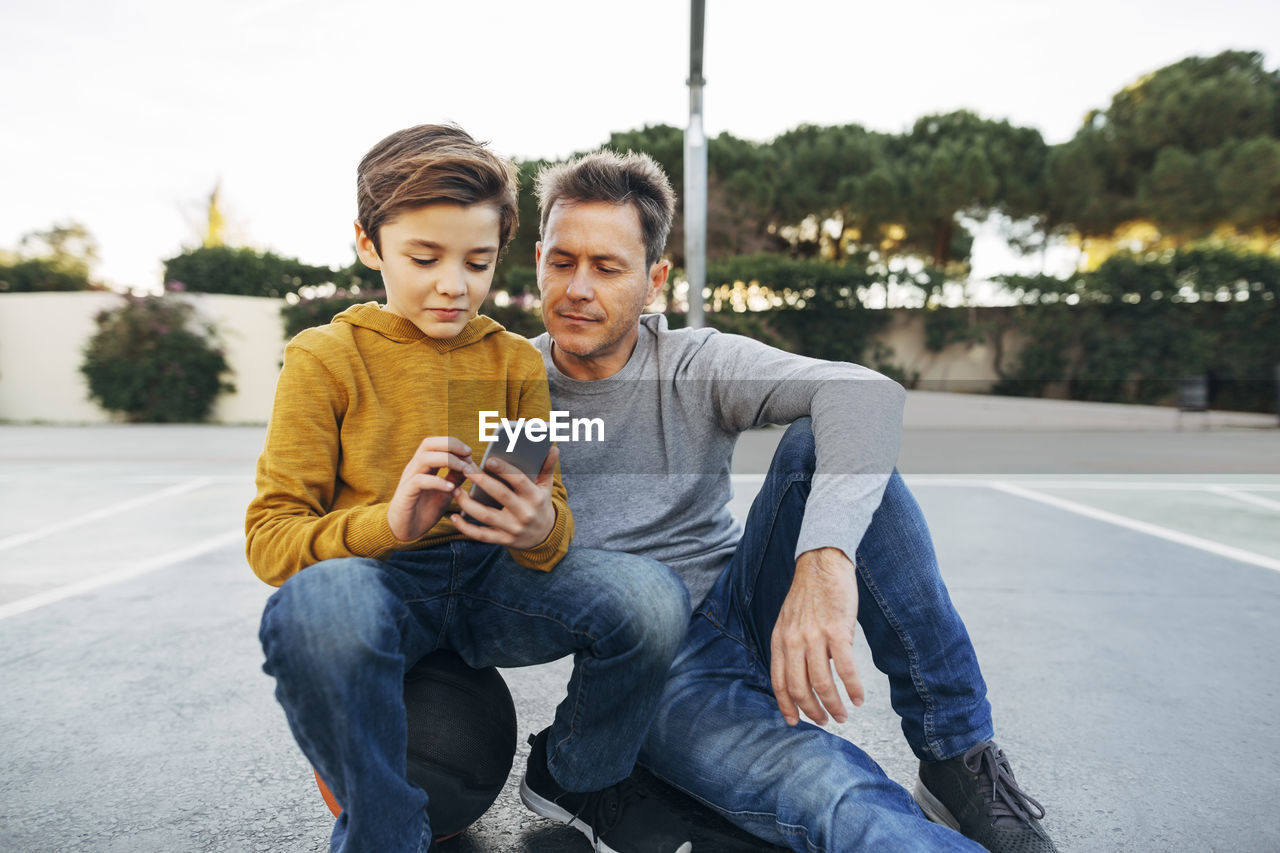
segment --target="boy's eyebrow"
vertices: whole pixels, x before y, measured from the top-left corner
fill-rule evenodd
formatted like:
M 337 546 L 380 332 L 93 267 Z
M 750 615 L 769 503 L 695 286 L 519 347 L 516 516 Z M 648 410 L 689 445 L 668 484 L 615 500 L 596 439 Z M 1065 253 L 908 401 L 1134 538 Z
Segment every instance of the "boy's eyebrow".
M 406 247 L 422 248 L 434 250 L 440 250 L 444 248 L 441 244 L 421 238 L 410 238 L 405 241 Z M 477 253 L 495 253 L 499 250 L 497 246 L 482 246 L 469 249 L 468 254 Z

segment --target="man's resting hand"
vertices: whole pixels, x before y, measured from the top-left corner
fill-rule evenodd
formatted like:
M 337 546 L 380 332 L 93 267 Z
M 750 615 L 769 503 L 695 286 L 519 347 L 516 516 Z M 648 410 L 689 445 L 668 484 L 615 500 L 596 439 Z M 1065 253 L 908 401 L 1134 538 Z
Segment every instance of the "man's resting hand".
M 832 663 L 855 707 L 863 703 L 864 695 L 852 649 L 857 622 L 858 592 L 855 567 L 843 551 L 835 548 L 824 548 L 806 552 L 797 559 L 793 582 L 780 610 L 771 641 L 771 680 L 780 710 L 789 725 L 798 724 L 800 710 L 818 725 L 825 725 L 829 714 L 838 722 L 845 723 L 847 716 L 832 674 Z

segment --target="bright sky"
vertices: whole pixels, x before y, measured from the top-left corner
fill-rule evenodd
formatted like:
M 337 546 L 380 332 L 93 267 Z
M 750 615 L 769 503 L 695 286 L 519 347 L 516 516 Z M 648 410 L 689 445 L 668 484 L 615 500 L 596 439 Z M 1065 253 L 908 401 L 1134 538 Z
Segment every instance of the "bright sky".
M 151 288 L 160 285 L 161 261 L 195 242 L 204 201 L 219 180 L 233 238 L 318 265 L 350 263 L 356 162 L 371 145 L 393 129 L 451 119 L 515 158 L 557 157 L 598 145 L 613 131 L 687 122 L 689 0 L 418 2 L 313 0 L 46 0 L 0 6 L 0 249 L 15 249 L 21 235 L 70 218 L 85 223 L 101 246 L 100 278 L 120 287 Z M 1261 50 L 1271 68 L 1280 63 L 1280 4 L 1270 0 L 1079 0 L 1075 4 L 1016 0 L 925 0 L 870 4 L 845 0 L 706 0 L 706 130 L 764 141 L 801 123 L 858 125 L 900 132 L 924 114 L 965 108 L 1039 129 L 1049 142 L 1066 141 L 1089 109 L 1105 107 L 1113 93 L 1137 77 L 1189 55 L 1210 55 L 1227 48 Z M 991 272 L 1008 260 L 980 248 L 975 255 L 975 273 Z

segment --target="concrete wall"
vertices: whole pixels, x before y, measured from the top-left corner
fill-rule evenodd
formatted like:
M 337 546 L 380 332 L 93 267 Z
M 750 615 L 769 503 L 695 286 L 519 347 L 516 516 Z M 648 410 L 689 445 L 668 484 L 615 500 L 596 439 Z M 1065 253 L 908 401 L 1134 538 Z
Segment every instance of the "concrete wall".
M 916 375 L 921 389 L 982 393 L 988 393 L 999 378 L 994 366 L 997 353 L 993 340 L 985 340 L 980 343 L 953 343 L 939 352 L 930 352 L 925 345 L 926 310 L 893 310 L 887 328 L 875 338 L 894 352 L 890 362 L 902 370 L 905 376 Z M 1013 364 L 1017 354 L 1025 344 L 1025 337 L 1013 331 L 1004 333 L 1001 358 L 1006 370 Z M 981 308 L 973 310 L 970 320 L 981 322 L 987 314 L 1005 309 Z M 938 309 L 943 310 L 966 311 L 971 309 Z
M 0 294 L 0 422 L 101 423 L 119 420 L 89 400 L 87 383 L 79 370 L 84 346 L 95 331 L 94 315 L 120 305 L 120 296 L 107 293 L 62 293 Z M 280 313 L 282 300 L 214 294 L 188 294 L 180 297 L 194 304 L 200 316 L 217 325 L 237 390 L 219 397 L 210 420 L 223 424 L 264 423 L 269 417 L 284 344 Z M 887 329 L 878 339 L 895 351 L 890 361 L 909 374 L 918 374 L 921 388 L 984 392 L 996 381 L 991 344 L 954 344 L 937 354 L 925 349 L 923 311 L 895 311 Z M 1009 359 L 1018 342 L 1005 341 L 1005 360 Z
M 119 307 L 122 298 L 106 292 L 0 294 L 0 422 L 105 423 L 121 419 L 99 408 L 88 396 L 87 382 L 79 370 L 86 343 L 96 330 L 94 318 L 98 312 Z M 219 423 L 264 423 L 269 417 L 284 343 L 280 315 L 282 300 L 212 294 L 191 294 L 180 297 L 194 304 L 199 315 L 217 326 L 237 391 L 219 397 L 210 420 Z

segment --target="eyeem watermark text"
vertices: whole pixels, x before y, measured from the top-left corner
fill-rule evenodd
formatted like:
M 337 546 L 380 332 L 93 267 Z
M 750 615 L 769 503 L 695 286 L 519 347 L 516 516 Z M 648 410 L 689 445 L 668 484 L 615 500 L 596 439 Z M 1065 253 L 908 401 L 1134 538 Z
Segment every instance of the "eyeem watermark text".
M 496 441 L 499 437 L 499 428 L 507 437 L 507 451 L 515 449 L 519 434 L 523 431 L 528 439 L 537 442 L 548 440 L 559 442 L 572 441 L 604 441 L 604 423 L 602 418 L 571 418 L 567 411 L 551 410 L 549 421 L 538 418 L 520 418 L 514 421 L 500 417 L 497 410 L 478 412 L 479 436 L 482 441 Z

